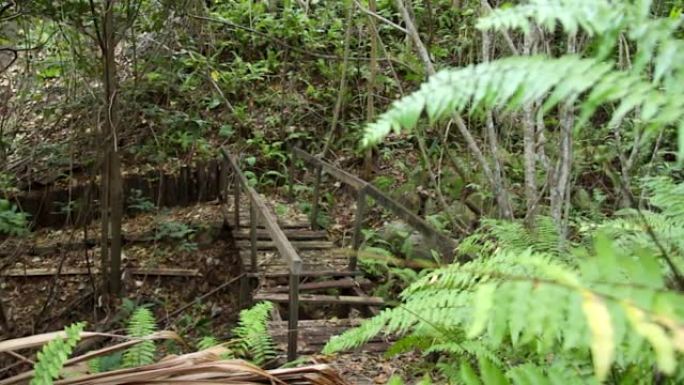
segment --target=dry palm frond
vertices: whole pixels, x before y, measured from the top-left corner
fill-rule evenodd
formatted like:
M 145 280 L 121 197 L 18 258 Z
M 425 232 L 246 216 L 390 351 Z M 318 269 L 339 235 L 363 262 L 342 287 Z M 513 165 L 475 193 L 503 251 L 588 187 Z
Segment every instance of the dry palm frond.
M 194 353 L 168 356 L 156 363 L 133 368 L 127 368 L 100 373 L 89 373 L 87 365 L 83 365 L 84 361 L 130 347 L 142 339 L 136 339 L 100 349 L 68 360 L 62 372 L 62 379 L 55 381 L 54 385 L 103 385 L 126 384 L 171 384 L 214 385 L 218 384 L 235 385 L 257 385 L 261 384 L 284 385 L 289 384 L 308 385 L 349 385 L 338 373 L 327 365 L 315 365 L 296 368 L 265 370 L 243 360 L 221 358 L 227 349 L 220 345 Z M 5 345 L 13 350 L 37 346 L 37 341 L 49 342 L 48 335 L 25 337 L 20 341 L 4 341 Z M 1 381 L 0 385 L 15 385 L 28 383 L 34 374 L 32 370 Z M 163 338 L 178 339 L 174 332 L 158 332 L 146 338 Z M 58 333 L 49 335 L 54 338 Z

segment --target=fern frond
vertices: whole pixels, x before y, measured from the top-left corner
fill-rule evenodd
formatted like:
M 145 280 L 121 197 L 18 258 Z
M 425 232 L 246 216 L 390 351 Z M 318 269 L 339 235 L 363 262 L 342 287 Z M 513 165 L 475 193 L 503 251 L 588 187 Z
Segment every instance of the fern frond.
M 624 2 L 604 0 L 531 0 L 525 4 L 504 8 L 498 8 L 478 20 L 477 27 L 482 30 L 492 30 L 519 29 L 528 34 L 534 25 L 539 25 L 551 31 L 555 30 L 559 23 L 568 34 L 576 34 L 580 29 L 590 36 L 607 34 L 623 27 L 626 20 Z
M 37 361 L 34 367 L 34 376 L 29 384 L 33 385 L 52 385 L 54 379 L 58 378 L 63 367 L 73 349 L 81 338 L 81 333 L 85 327 L 85 323 L 82 322 L 73 324 L 65 328 L 66 338 L 59 337 L 45 344 L 42 349 L 37 355 Z
M 102 368 L 101 361 L 100 357 L 97 357 L 87 361 L 88 369 L 89 373 L 93 374 L 100 373 L 102 372 Z
M 460 342 L 451 341 L 435 344 L 424 350 L 425 354 L 436 352 L 447 353 L 463 356 L 463 355 L 470 356 L 479 359 L 486 359 L 498 366 L 503 367 L 504 363 L 494 350 L 487 346 L 482 341 L 474 340 L 464 340 Z
M 377 334 L 387 333 L 441 336 L 444 342 L 453 343 L 453 330 L 462 330 L 469 339 L 485 338 L 488 346 L 495 348 L 508 341 L 515 347 L 533 346 L 539 352 L 582 349 L 593 353 L 596 377 L 602 379 L 613 362 L 618 346 L 635 343 L 626 329 L 639 336 L 639 343 L 645 340 L 656 354 L 661 371 L 671 374 L 675 371 L 673 360 L 677 351 L 684 351 L 672 338 L 684 329 L 677 315 L 684 311 L 684 296 L 667 291 L 657 263 L 648 262 L 645 257 L 640 261 L 618 261 L 615 249 L 606 239 L 596 245 L 596 256 L 583 261 L 579 270 L 548 255 L 528 252 L 521 253 L 501 252 L 489 258 L 437 270 L 408 287 L 401 295 L 403 302 L 399 307 L 389 309 L 355 329 L 330 340 L 324 351 L 329 353 L 361 345 Z M 668 319 L 658 325 L 655 319 Z M 656 301 L 667 306 L 655 306 Z M 635 282 L 633 286 L 624 282 Z
M 489 219 L 482 220 L 481 225 L 477 232 L 465 238 L 458 246 L 458 251 L 463 254 L 473 254 L 479 256 L 487 256 L 492 254 L 498 249 L 522 252 L 529 249 L 536 252 L 560 255 L 559 244 L 560 244 L 556 226 L 551 217 L 543 216 L 538 216 L 533 230 L 528 229 L 521 221 L 512 221 Z
M 212 347 L 216 346 L 219 344 L 217 339 L 215 337 L 211 336 L 204 336 L 197 344 L 198 351 L 199 350 L 205 350 Z
M 668 178 L 659 177 L 642 180 L 643 189 L 649 194 L 648 205 L 654 209 L 638 211 L 631 209 L 618 210 L 615 217 L 598 225 L 590 224 L 586 225 L 583 232 L 589 235 L 597 230 L 609 236 L 622 254 L 640 260 L 641 254 L 661 254 L 660 247 L 656 244 L 656 240 L 670 255 L 671 260 L 680 270 L 684 268 L 684 183 L 675 184 Z M 671 274 L 669 267 L 663 264 L 662 269 L 667 275 Z M 649 229 L 655 234 L 656 239 L 651 236 Z
M 251 358 L 255 364 L 261 365 L 272 359 L 276 355 L 274 344 L 268 332 L 267 323 L 270 313 L 273 308 L 273 303 L 269 302 L 260 302 L 252 307 L 241 311 L 239 317 L 238 326 L 232 330 L 239 339 L 239 344 L 243 353 Z
M 662 125 L 681 120 L 683 101 L 665 97 L 664 93 L 635 74 L 615 70 L 611 63 L 591 58 L 581 58 L 573 54 L 558 58 L 548 58 L 540 56 L 522 57 L 512 57 L 459 69 L 444 70 L 431 77 L 419 90 L 393 103 L 390 110 L 382 114 L 376 122 L 367 126 L 362 141 L 362 147 L 378 143 L 393 130 L 398 132 L 404 129 L 413 129 L 424 110 L 431 121 L 439 120 L 455 112 L 471 111 L 503 107 L 512 110 L 518 110 L 523 106 L 538 100 L 547 99 L 543 107 L 547 110 L 561 102 L 574 101 L 581 95 L 588 93 L 582 105 L 582 114 L 577 124 L 578 128 L 591 116 L 598 106 L 610 102 L 621 102 L 612 119 L 617 122 L 627 113 L 636 108 L 656 112 L 648 117 Z
M 145 307 L 138 307 L 131 316 L 128 323 L 127 330 L 128 335 L 132 337 L 146 337 L 155 332 L 156 328 L 156 321 L 154 316 L 150 310 Z M 149 364 L 153 362 L 156 351 L 154 341 L 150 340 L 145 340 L 133 346 L 125 351 L 123 357 L 123 367 L 136 367 Z

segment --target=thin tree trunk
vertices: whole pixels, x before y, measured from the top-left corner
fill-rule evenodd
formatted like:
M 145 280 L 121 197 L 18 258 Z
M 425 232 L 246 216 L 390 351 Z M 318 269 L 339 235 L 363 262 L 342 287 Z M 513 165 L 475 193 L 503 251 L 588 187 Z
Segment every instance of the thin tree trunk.
M 347 82 L 347 71 L 350 53 L 350 45 L 353 26 L 353 16 L 355 8 L 355 4 L 351 2 L 347 6 L 347 11 L 345 25 L 347 29 L 346 29 L 344 41 L 344 55 L 341 69 L 339 90 L 335 105 L 330 129 L 326 137 L 324 147 L 321 156 L 325 156 L 329 148 L 336 131 L 344 100 L 344 96 L 346 92 Z
M 539 205 L 537 180 L 536 171 L 536 127 L 534 117 L 534 103 L 528 103 L 523 108 L 523 132 L 524 154 L 524 169 L 526 208 L 525 223 L 529 229 L 533 229 L 536 219 L 537 209 Z M 535 39 L 534 34 L 530 33 L 525 35 L 524 48 L 524 54 L 528 56 L 532 54 L 532 49 Z
M 376 90 L 376 79 L 378 67 L 377 59 L 378 43 L 376 32 L 375 20 L 373 16 L 368 16 L 368 23 L 370 35 L 370 49 L 369 76 L 367 86 L 367 122 L 372 122 L 375 118 L 375 107 L 374 98 Z M 364 165 L 362 175 L 364 179 L 371 179 L 373 170 L 373 148 L 368 148 L 365 153 L 364 160 Z M 377 9 L 376 0 L 368 0 L 368 8 L 372 13 L 376 13 Z
M 117 83 L 117 71 L 115 57 L 115 50 L 117 43 L 114 22 L 114 7 L 116 0 L 107 0 L 105 4 L 103 30 L 104 49 L 103 53 L 104 85 L 106 105 L 103 139 L 106 147 L 103 174 L 101 180 L 101 190 L 107 198 L 101 202 L 102 212 L 102 249 L 104 278 L 110 295 L 113 297 L 121 295 L 121 224 L 123 212 L 122 182 L 120 160 L 120 154 L 118 150 L 116 130 L 118 124 Z M 110 243 L 107 238 L 111 238 Z
M 344 94 L 346 93 L 347 79 L 347 69 L 349 60 L 351 36 L 353 27 L 353 18 L 355 7 L 353 2 L 347 3 L 346 28 L 344 43 L 344 56 L 342 64 L 339 91 L 333 113 L 333 117 L 329 131 L 326 136 L 323 150 L 318 155 L 324 158 L 329 149 L 331 143 L 336 131 L 344 100 Z M 318 197 L 322 178 L 322 168 L 316 168 L 313 196 Z M 313 230 L 317 228 L 317 222 L 319 206 L 317 198 L 315 199 L 311 212 L 311 222 Z
M 563 249 L 567 238 L 569 209 L 570 201 L 570 181 L 573 158 L 573 140 L 572 136 L 575 119 L 574 106 L 572 103 L 564 103 L 560 109 L 560 153 L 556 171 L 555 185 L 552 185 L 551 192 L 551 213 L 559 235 L 559 249 Z M 576 36 L 573 35 L 568 38 L 568 53 L 573 54 L 576 50 Z
M 494 127 L 494 119 L 492 111 L 490 109 L 486 114 L 486 137 L 493 162 L 493 187 L 498 190 L 494 191 L 495 196 L 508 195 L 504 183 L 504 172 L 499 157 L 498 135 Z M 491 38 L 491 32 L 483 31 L 482 50 L 483 62 L 490 62 Z M 512 207 L 507 204 L 497 204 L 499 216 L 503 218 L 512 218 Z M 510 202 L 506 196 L 505 202 Z
M 503 186 L 497 183 L 490 166 L 474 138 L 468 129 L 460 115 L 453 113 L 452 119 L 461 134 L 464 138 L 469 148 L 479 163 L 486 178 L 492 187 L 498 205 L 502 207 L 511 207 L 510 201 Z M 395 4 L 399 11 L 406 25 L 408 33 L 413 40 L 419 55 L 425 66 L 428 75 L 432 75 L 436 73 L 434 66 L 414 24 L 402 0 L 395 0 Z M 513 217 L 512 211 L 507 219 Z

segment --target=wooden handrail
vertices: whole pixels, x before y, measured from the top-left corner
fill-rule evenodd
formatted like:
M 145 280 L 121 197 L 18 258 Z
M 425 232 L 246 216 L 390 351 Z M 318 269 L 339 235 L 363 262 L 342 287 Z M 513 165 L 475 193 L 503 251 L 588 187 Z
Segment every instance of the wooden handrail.
M 278 224 L 276 218 L 271 212 L 258 194 L 249 184 L 247 179 L 237 164 L 235 158 L 229 155 L 225 149 L 221 150 L 225 158 L 226 157 L 240 184 L 247 194 L 251 202 L 254 206 L 258 215 L 263 221 L 263 225 L 270 236 L 280 254 L 287 261 L 290 272 L 294 274 L 301 274 L 302 266 L 302 260 Z
M 381 191 L 374 185 L 332 165 L 325 161 L 308 153 L 296 146 L 291 149 L 293 155 L 303 160 L 310 165 L 327 173 L 356 190 L 360 197 L 367 195 L 371 197 L 379 204 L 406 222 L 410 226 L 421 233 L 426 239 L 431 244 L 451 261 L 453 257 L 453 253 L 457 243 L 453 240 L 435 229 L 424 220 L 412 212 L 404 206 Z M 360 233 L 361 218 L 357 218 L 355 226 L 355 233 Z M 359 217 L 365 215 L 365 207 L 361 207 L 358 213 Z M 355 250 L 360 244 L 359 240 L 355 240 L 354 246 Z M 314 206 L 318 203 L 314 201 Z M 311 219 L 315 222 L 315 217 Z
M 239 192 L 241 188 L 245 190 L 250 200 L 250 228 L 252 273 L 256 273 L 256 227 L 257 221 L 261 219 L 266 230 L 270 236 L 280 255 L 288 263 L 289 277 L 288 318 L 288 340 L 287 355 L 288 361 L 294 361 L 297 357 L 299 294 L 299 283 L 302 270 L 302 260 L 278 224 L 276 218 L 270 211 L 259 195 L 249 184 L 247 179 L 234 158 L 222 147 L 221 152 L 225 160 L 236 176 L 235 197 L 236 201 L 234 207 L 235 211 L 236 227 L 239 227 Z

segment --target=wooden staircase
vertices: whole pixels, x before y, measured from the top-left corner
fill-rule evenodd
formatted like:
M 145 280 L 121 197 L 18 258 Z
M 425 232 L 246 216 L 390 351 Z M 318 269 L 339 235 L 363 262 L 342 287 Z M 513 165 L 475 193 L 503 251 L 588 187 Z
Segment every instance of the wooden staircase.
M 369 281 L 358 278 L 359 272 L 351 269 L 353 258 L 356 254 L 351 248 L 338 248 L 325 231 L 312 229 L 311 223 L 303 218 L 285 220 L 276 216 L 272 207 L 249 186 L 235 159 L 225 153 L 225 168 L 232 171 L 233 193 L 225 197 L 222 209 L 225 221 L 232 230 L 233 239 L 239 252 L 244 276 L 240 289 L 241 307 L 246 307 L 255 302 L 269 301 L 278 305 L 275 309 L 284 309 L 283 315 L 279 310 L 273 312 L 269 330 L 278 348 L 288 352 L 288 360 L 294 359 L 297 353 L 317 353 L 330 338 L 360 323 L 360 319 L 348 317 L 350 308 L 359 308 L 359 314 L 373 314 L 385 304 L 382 298 L 365 295 L 364 288 Z M 338 311 L 347 309 L 345 317 L 338 317 L 299 320 L 300 309 L 333 305 Z M 377 341 L 377 348 L 381 347 L 381 341 Z
M 432 248 L 450 260 L 456 245 L 452 239 L 437 231 L 421 218 L 371 184 L 297 148 L 291 148 L 292 158 L 300 160 L 312 167 L 316 176 L 313 192 L 311 218 L 317 218 L 322 172 L 327 173 L 356 192 L 356 211 L 351 248 L 338 248 L 325 231 L 317 230 L 317 222 L 301 218 L 286 220 L 273 215 L 273 211 L 249 184 L 235 159 L 224 150 L 221 190 L 227 191 L 229 172 L 232 176 L 233 195 L 224 197 L 224 220 L 231 226 L 236 245 L 239 249 L 244 275 L 241 284 L 241 301 L 245 306 L 254 301 L 270 301 L 285 306 L 287 315 L 274 312 L 270 330 L 271 335 L 282 349 L 286 347 L 288 360 L 294 360 L 298 352 L 316 353 L 329 338 L 359 324 L 359 317 L 349 317 L 349 312 L 340 317 L 299 320 L 300 306 L 334 306 L 338 309 L 358 309 L 362 315 L 376 315 L 384 304 L 382 298 L 369 296 L 364 291 L 365 283 L 356 268 L 358 250 L 361 244 L 361 228 L 366 215 L 368 198 L 400 218 L 423 235 Z M 375 340 L 366 345 L 366 350 L 386 347 L 385 341 Z M 290 170 L 290 184 L 293 179 L 294 161 Z

